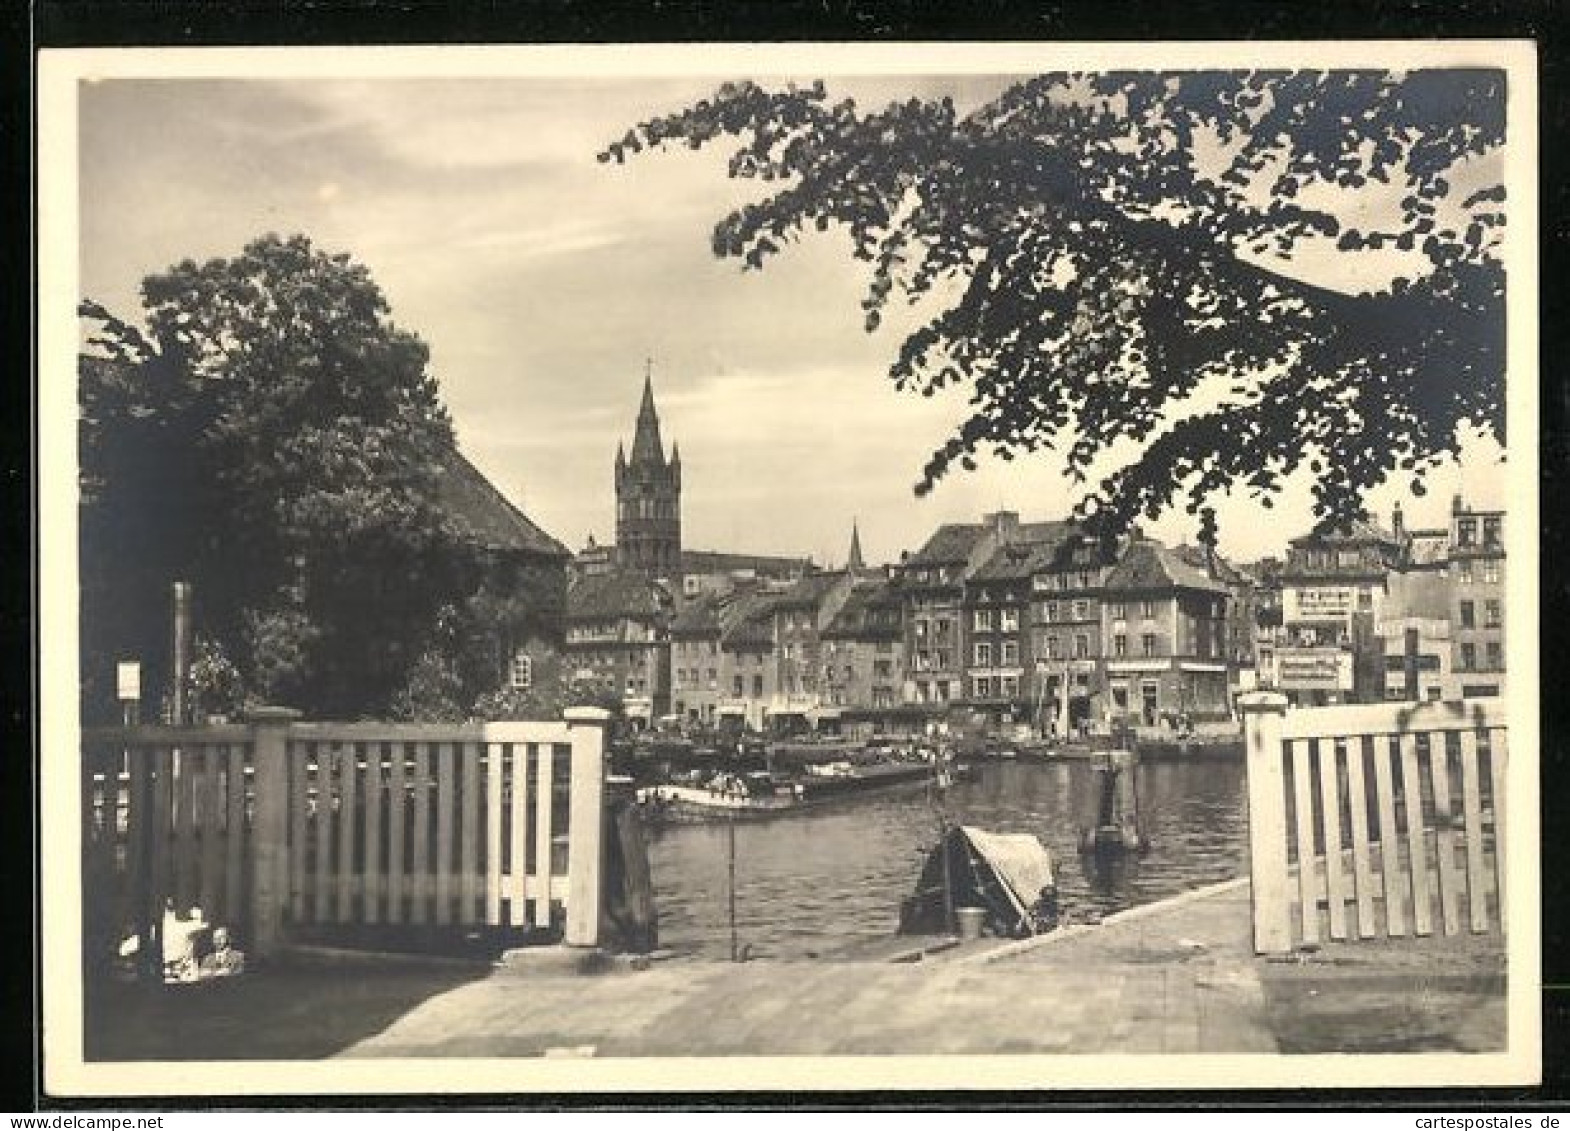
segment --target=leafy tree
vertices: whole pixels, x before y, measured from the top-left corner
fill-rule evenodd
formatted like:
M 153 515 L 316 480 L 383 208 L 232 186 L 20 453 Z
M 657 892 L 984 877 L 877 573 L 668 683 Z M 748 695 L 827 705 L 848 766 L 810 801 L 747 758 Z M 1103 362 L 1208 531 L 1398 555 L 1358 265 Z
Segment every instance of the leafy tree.
M 1086 484 L 1093 462 L 1121 439 L 1139 442 L 1143 453 L 1085 492 L 1079 513 L 1108 533 L 1183 498 L 1193 513 L 1213 494 L 1239 484 L 1268 507 L 1284 475 L 1306 465 L 1315 477 L 1315 510 L 1325 517 L 1357 514 L 1363 492 L 1399 471 L 1421 492 L 1420 472 L 1457 449 L 1464 421 L 1504 439 L 1503 188 L 1490 162 L 1504 141 L 1505 75 L 1497 70 L 1261 71 L 1050 73 L 1015 84 L 990 103 L 962 117 L 949 100 L 913 100 L 865 113 L 849 100 L 831 103 L 822 84 L 770 92 L 750 83 L 723 85 L 712 100 L 638 126 L 599 155 L 619 163 L 643 150 L 731 142 L 729 174 L 779 187 L 717 223 L 712 248 L 756 270 L 805 231 L 844 229 L 856 258 L 871 266 L 865 324 L 875 330 L 891 298 L 936 301 L 943 309 L 905 340 L 889 372 L 896 387 L 928 394 L 960 382 L 970 385 L 972 414 L 926 464 L 917 493 L 986 449 L 1005 459 L 1040 449 L 1061 449 L 1075 481 Z M 1372 252 L 1404 252 L 1386 282 L 1360 290 L 1317 286 L 1303 266 L 1314 255 Z M 1219 404 L 1195 393 L 1222 383 Z
M 387 302 L 363 265 L 316 250 L 306 238 L 266 236 L 233 258 L 182 262 L 142 284 L 146 333 L 88 301 L 82 313 L 97 320 L 100 357 L 84 358 L 81 375 L 82 552 L 86 662 L 97 663 L 129 648 L 156 658 L 163 650 L 155 622 L 169 580 L 193 581 L 205 634 L 225 643 L 253 695 L 290 703 L 320 716 L 343 717 L 382 712 L 427 644 L 442 600 L 473 585 L 473 566 L 451 533 L 436 498 L 439 458 L 454 438 L 421 342 L 389 321 Z M 84 693 L 101 690 L 102 677 L 84 673 Z M 144 611 L 134 622 L 116 616 L 125 607 Z

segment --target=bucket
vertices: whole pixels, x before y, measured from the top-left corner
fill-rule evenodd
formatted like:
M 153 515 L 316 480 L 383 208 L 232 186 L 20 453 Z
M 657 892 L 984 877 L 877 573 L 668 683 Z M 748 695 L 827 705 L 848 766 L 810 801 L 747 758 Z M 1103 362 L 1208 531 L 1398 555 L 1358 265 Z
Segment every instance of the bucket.
M 964 907 L 955 910 L 958 927 L 959 937 L 964 940 L 975 940 L 982 938 L 983 926 L 987 913 L 984 908 Z

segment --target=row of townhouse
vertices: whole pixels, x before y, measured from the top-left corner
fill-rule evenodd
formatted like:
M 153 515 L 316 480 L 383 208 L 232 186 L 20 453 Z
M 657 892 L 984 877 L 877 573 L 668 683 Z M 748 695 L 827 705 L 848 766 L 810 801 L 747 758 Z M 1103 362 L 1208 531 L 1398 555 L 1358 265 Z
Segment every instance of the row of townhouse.
M 1251 579 L 1199 551 L 1170 548 L 1136 535 L 1107 550 L 1063 522 L 1024 523 L 1006 510 L 970 524 L 945 524 L 897 566 L 868 570 L 854 549 L 846 569 L 805 571 L 793 579 L 737 575 L 676 587 L 622 574 L 582 577 L 569 595 L 569 667 L 624 692 L 630 713 L 651 721 L 670 715 L 690 723 L 793 730 L 835 725 L 919 723 L 958 712 L 997 724 L 1026 723 L 1059 733 L 1122 722 L 1153 726 L 1179 719 L 1226 718 L 1243 669 L 1251 664 L 1252 631 L 1238 626 L 1239 609 L 1250 609 Z M 664 685 L 647 682 L 662 672 Z
M 1293 541 L 1277 580 L 1279 615 L 1262 622 L 1258 636 L 1259 685 L 1281 690 L 1295 703 L 1311 705 L 1386 700 L 1456 700 L 1505 694 L 1505 560 L 1503 511 L 1469 508 L 1460 496 L 1454 497 L 1446 527 L 1408 530 L 1397 506 L 1389 530 L 1370 521 L 1323 527 Z

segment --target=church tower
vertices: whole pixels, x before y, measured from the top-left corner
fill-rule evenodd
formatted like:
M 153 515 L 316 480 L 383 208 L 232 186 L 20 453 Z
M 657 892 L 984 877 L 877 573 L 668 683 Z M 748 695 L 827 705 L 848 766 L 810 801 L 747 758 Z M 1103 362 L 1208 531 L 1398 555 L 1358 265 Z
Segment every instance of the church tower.
M 616 456 L 615 481 L 617 508 L 616 535 L 616 558 L 621 568 L 653 578 L 676 577 L 681 568 L 680 504 L 681 476 L 679 453 L 674 443 L 668 462 L 664 455 L 657 412 L 653 398 L 651 366 L 646 367 L 646 378 L 630 458 L 619 443 Z

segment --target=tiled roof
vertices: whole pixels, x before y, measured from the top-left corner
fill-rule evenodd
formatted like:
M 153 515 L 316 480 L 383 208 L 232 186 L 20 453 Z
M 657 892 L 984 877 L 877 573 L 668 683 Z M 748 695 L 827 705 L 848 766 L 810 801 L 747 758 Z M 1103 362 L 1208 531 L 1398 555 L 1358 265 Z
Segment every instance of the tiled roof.
M 798 574 L 803 572 L 811 565 L 811 559 L 715 551 L 693 550 L 683 550 L 681 554 L 681 568 L 683 573 L 721 573 L 749 570 L 762 574 Z
M 652 619 L 660 615 L 664 600 L 662 590 L 653 582 L 637 574 L 613 572 L 583 576 L 569 588 L 567 596 L 567 616 L 569 620 L 588 620 L 614 618 L 624 616 L 639 619 Z
M 1292 546 L 1323 543 L 1360 543 L 1375 542 L 1393 546 L 1399 544 L 1399 539 L 1393 534 L 1367 519 L 1356 519 L 1343 522 L 1332 519 L 1327 519 L 1319 523 L 1309 534 L 1292 540 Z
M 566 558 L 572 556 L 565 546 L 543 531 L 502 495 L 496 487 L 454 447 L 444 453 L 440 466 L 438 489 L 441 504 L 459 534 L 474 544 L 493 550 L 522 551 L 545 556 Z
M 989 528 L 983 524 L 946 524 L 941 526 L 932 534 L 924 545 L 906 560 L 905 565 L 937 565 L 962 563 L 967 561 L 977 542 L 989 532 Z
M 731 606 L 732 618 L 722 637 L 722 648 L 769 648 L 773 642 L 773 612 L 780 594 L 768 592 L 757 592 L 740 598 Z
M 1192 565 L 1174 550 L 1151 541 L 1136 541 L 1131 544 L 1109 574 L 1104 585 L 1105 590 L 1144 591 L 1183 588 L 1223 593 L 1227 591 L 1224 585 L 1209 576 L 1202 568 Z
M 698 597 L 685 599 L 678 604 L 671 626 L 671 636 L 684 638 L 718 636 L 721 630 L 721 601 L 717 596 L 705 594 Z
M 1219 554 L 1208 555 L 1204 547 L 1183 545 L 1176 548 L 1175 552 L 1187 563 L 1209 575 L 1213 571 L 1213 580 L 1232 586 L 1257 584 L 1256 580 Z
M 777 608 L 791 608 L 814 607 L 822 602 L 832 588 L 846 578 L 845 571 L 826 571 L 804 576 L 779 597 L 776 603 Z
M 1034 537 L 1029 541 L 1015 541 L 1000 546 L 972 576 L 972 580 L 978 582 L 1023 580 L 1052 564 L 1061 545 L 1071 532 L 1071 527 L 1065 523 L 1038 523 L 1020 529 L 1035 531 Z
M 876 610 L 884 610 L 899 603 L 890 582 L 877 580 L 857 584 L 852 590 L 843 606 L 822 633 L 823 638 L 858 639 L 897 639 L 903 634 L 898 619 L 891 625 L 869 624 L 869 614 Z

